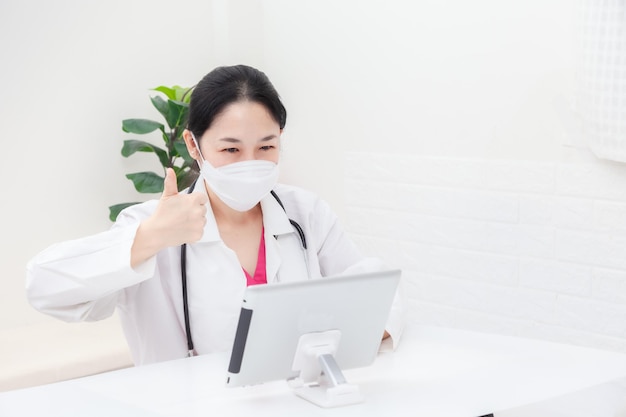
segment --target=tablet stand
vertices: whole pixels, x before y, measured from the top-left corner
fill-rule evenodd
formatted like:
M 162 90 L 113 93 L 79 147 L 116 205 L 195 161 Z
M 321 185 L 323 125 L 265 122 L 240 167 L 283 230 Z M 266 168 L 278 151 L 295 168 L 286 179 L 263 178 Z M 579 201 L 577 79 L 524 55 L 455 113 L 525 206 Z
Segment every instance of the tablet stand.
M 363 397 L 360 392 L 358 386 L 352 384 L 348 384 L 341 370 L 335 360 L 334 355 L 338 347 L 341 334 L 339 330 L 331 330 L 327 331 L 305 334 L 300 337 L 293 363 L 293 370 L 301 372 L 299 376 L 288 381 L 290 385 L 294 390 L 295 394 L 319 406 L 327 408 L 359 403 L 363 401 Z

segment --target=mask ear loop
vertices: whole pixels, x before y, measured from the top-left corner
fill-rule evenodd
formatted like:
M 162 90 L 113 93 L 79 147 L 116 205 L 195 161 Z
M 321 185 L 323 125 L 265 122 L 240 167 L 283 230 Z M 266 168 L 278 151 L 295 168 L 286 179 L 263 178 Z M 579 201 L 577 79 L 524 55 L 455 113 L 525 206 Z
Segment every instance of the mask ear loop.
M 196 138 L 193 132 L 189 131 L 191 135 L 193 141 L 195 145 L 199 155 L 203 162 L 204 161 L 205 161 L 200 148 L 199 143 Z M 202 165 L 200 162 L 196 161 L 198 163 L 199 167 L 200 169 Z

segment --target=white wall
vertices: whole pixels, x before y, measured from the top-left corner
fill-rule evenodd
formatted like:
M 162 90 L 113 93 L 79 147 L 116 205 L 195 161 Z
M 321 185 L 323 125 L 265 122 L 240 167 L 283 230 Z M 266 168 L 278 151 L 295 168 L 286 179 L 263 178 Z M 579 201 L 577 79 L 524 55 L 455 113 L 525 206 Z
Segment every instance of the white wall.
M 108 205 L 137 199 L 132 183 L 123 176 L 136 170 L 154 169 L 152 158 L 134 157 L 128 160 L 121 157 L 120 150 L 124 137 L 120 120 L 133 117 L 159 118 L 149 102 L 149 89 L 164 84 L 192 85 L 214 65 L 211 2 L 183 1 L 175 3 L 159 0 L 112 1 L 102 2 L 63 0 L 53 2 L 8 0 L 0 3 L 0 52 L 3 64 L 0 68 L 0 78 L 3 86 L 0 98 L 0 117 L 3 134 L 3 159 L 0 170 L 4 185 L 0 198 L 2 210 L 0 249 L 1 278 L 0 285 L 0 329 L 44 321 L 44 317 L 30 308 L 24 297 L 25 264 L 30 257 L 54 242 L 97 232 L 109 228 Z
M 597 159 L 587 150 L 579 92 L 582 63 L 591 58 L 605 63 L 619 77 L 619 72 L 604 55 L 598 38 L 604 20 L 594 17 L 592 32 L 582 33 L 584 20 L 597 2 L 552 1 L 548 2 L 440 1 L 291 2 L 286 0 L 265 2 L 265 67 L 277 75 L 277 83 L 292 111 L 283 166 L 288 179 L 308 186 L 333 202 L 348 229 L 367 253 L 383 257 L 389 264 L 404 268 L 412 321 L 548 339 L 626 351 L 626 279 L 624 218 L 626 214 L 626 165 Z M 611 2 L 607 12 L 623 13 L 619 5 Z M 605 83 L 592 80 L 600 92 Z M 602 18 L 614 22 L 615 15 Z
M 215 65 L 243 62 L 258 66 L 268 74 L 283 97 L 289 112 L 282 163 L 283 180 L 313 189 L 327 199 L 347 223 L 350 212 L 345 208 L 343 183 L 346 152 L 353 151 L 480 160 L 559 161 L 571 159 L 572 153 L 563 145 L 576 136 L 576 117 L 571 107 L 576 91 L 576 3 L 566 0 L 513 2 L 481 1 L 366 1 L 214 0 L 210 2 L 147 0 L 96 2 L 62 0 L 57 2 L 8 0 L 0 3 L 0 50 L 4 64 L 0 69 L 4 87 L 0 107 L 6 154 L 0 173 L 6 188 L 2 194 L 3 232 L 0 242 L 0 263 L 4 271 L 0 286 L 0 329 L 45 320 L 25 303 L 23 291 L 24 265 L 33 254 L 54 242 L 93 233 L 108 227 L 107 206 L 136 196 L 124 173 L 153 166 L 149 158 L 125 160 L 119 154 L 123 137 L 120 120 L 130 117 L 156 117 L 148 101 L 149 88 L 162 84 L 191 85 Z
M 598 160 L 568 162 L 436 157 L 413 155 L 354 153 L 347 159 L 346 188 L 348 228 L 360 246 L 369 254 L 376 254 L 402 270 L 410 306 L 410 319 L 416 322 L 552 340 L 626 352 L 626 186 L 626 165 Z
M 276 0 L 265 2 L 265 33 L 266 67 L 273 72 L 291 110 L 285 164 L 294 177 L 335 201 L 341 201 L 341 191 L 333 179 L 341 175 L 344 151 L 355 150 L 432 155 L 548 160 L 559 157 L 565 128 L 562 113 L 567 114 L 573 91 L 575 3 L 563 0 L 546 2 L 448 1 L 311 1 L 297 2 Z M 312 151 L 323 152 L 323 160 L 305 157 Z

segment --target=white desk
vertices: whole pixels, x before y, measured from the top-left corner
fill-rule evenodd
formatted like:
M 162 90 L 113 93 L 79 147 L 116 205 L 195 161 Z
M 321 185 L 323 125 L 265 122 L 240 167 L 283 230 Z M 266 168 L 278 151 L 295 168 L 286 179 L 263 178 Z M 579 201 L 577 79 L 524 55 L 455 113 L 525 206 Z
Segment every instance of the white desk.
M 55 417 L 62 416 L 154 416 L 195 416 L 222 415 L 251 417 L 291 415 L 298 416 L 417 416 L 474 417 L 507 409 L 559 397 L 626 377 L 626 355 L 552 343 L 423 326 L 412 326 L 407 329 L 404 339 L 396 352 L 380 354 L 373 366 L 344 372 L 348 381 L 359 385 L 366 399 L 365 403 L 334 409 L 322 409 L 293 395 L 283 380 L 257 386 L 241 388 L 225 388 L 225 377 L 228 360 L 228 354 L 208 355 L 116 371 L 85 378 L 0 394 L 0 417 L 32 415 Z

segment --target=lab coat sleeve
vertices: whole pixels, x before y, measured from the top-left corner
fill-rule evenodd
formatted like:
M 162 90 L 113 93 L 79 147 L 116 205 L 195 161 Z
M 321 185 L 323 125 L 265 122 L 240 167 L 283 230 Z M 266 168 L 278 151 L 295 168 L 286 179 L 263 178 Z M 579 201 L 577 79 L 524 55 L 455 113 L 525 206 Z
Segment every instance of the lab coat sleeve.
M 317 234 L 316 238 L 320 243 L 317 249 L 317 254 L 320 264 L 320 271 L 326 276 L 344 274 L 352 274 L 385 270 L 389 268 L 381 259 L 369 257 L 364 257 L 354 243 L 347 235 L 341 226 L 337 217 L 325 203 L 320 201 L 318 209 L 317 223 L 312 226 L 313 233 Z M 395 350 L 401 338 L 406 320 L 406 303 L 401 282 L 395 295 L 385 329 L 391 335 L 381 343 L 381 351 Z
M 135 269 L 130 267 L 130 254 L 136 231 L 139 225 L 139 219 L 123 216 L 111 230 L 88 237 L 56 244 L 35 256 L 27 265 L 26 291 L 28 300 L 35 309 L 65 321 L 91 321 L 103 319 L 112 315 L 118 302 L 124 295 L 123 289 L 137 284 L 153 276 L 156 268 L 156 257 L 151 258 Z

